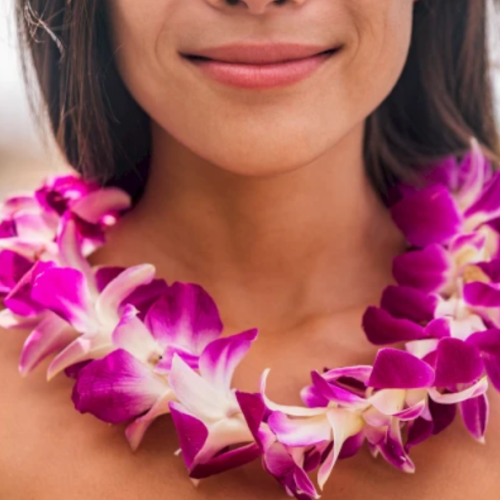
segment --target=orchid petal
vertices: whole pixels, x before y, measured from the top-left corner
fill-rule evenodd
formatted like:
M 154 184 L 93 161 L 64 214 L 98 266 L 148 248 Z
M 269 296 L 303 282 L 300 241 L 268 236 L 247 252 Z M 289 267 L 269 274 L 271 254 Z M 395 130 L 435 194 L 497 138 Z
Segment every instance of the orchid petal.
M 6 307 L 16 314 L 27 317 L 32 316 L 36 316 L 46 311 L 45 307 L 33 297 L 33 287 L 36 280 L 39 275 L 55 266 L 52 262 L 37 261 L 20 279 L 5 298 L 4 303 Z
M 407 452 L 412 448 L 425 441 L 433 435 L 434 424 L 432 420 L 428 420 L 420 417 L 409 423 L 408 437 L 405 448 L 406 452 Z
M 429 395 L 434 402 L 441 404 L 453 404 L 460 403 L 466 400 L 480 396 L 486 393 L 488 386 L 488 381 L 487 377 L 483 377 L 475 384 L 469 388 L 458 392 L 441 394 L 436 388 L 429 388 Z
M 281 443 L 276 442 L 265 451 L 263 462 L 265 470 L 275 477 L 278 482 L 283 486 L 288 494 L 300 500 L 318 499 L 319 497 L 313 484 L 301 466 L 296 461 L 288 451 Z
M 147 329 L 143 322 L 137 318 L 138 311 L 133 305 L 127 305 L 124 309 L 122 317 L 112 334 L 112 340 L 114 345 L 126 350 L 135 357 L 144 363 L 148 363 L 151 359 L 159 350 L 157 345 L 151 334 Z
M 395 349 L 388 348 L 378 351 L 371 376 L 367 385 L 376 389 L 408 389 L 430 387 L 434 381 L 434 372 L 430 366 L 416 357 L 406 352 Z
M 165 414 L 171 413 L 169 403 L 172 401 L 176 401 L 172 391 L 168 389 L 154 404 L 146 414 L 138 418 L 128 425 L 125 432 L 128 441 L 133 451 L 136 451 L 141 443 L 146 432 L 155 419 Z
M 434 319 L 435 312 L 438 304 L 438 297 L 440 296 L 425 293 L 422 291 L 414 288 L 403 286 L 394 286 L 390 285 L 384 289 L 381 300 L 381 308 L 387 311 L 396 318 L 403 318 L 411 320 L 417 323 L 425 323 Z
M 413 473 L 415 470 L 415 466 L 406 452 L 402 443 L 401 429 L 399 421 L 397 419 L 393 419 L 391 426 L 387 430 L 385 438 L 378 446 L 380 452 L 386 461 L 395 467 L 406 473 Z
M 71 206 L 71 210 L 83 219 L 91 223 L 96 224 L 100 223 L 103 217 L 108 214 L 123 211 L 129 209 L 131 205 L 131 197 L 124 191 L 117 188 L 104 188 L 93 192 L 78 200 Z
M 250 444 L 233 449 L 216 456 L 207 461 L 207 462 L 195 465 L 190 474 L 190 478 L 201 479 L 230 470 L 240 467 L 249 463 L 260 457 L 262 454 L 260 447 L 255 443 L 250 443 Z
M 98 327 L 96 322 L 94 310 L 92 306 L 91 297 L 85 281 L 84 275 L 80 271 L 70 268 L 51 268 L 39 274 L 34 282 L 32 290 L 32 298 L 57 314 L 69 323 L 78 331 L 84 333 L 92 333 L 97 331 Z
M 372 366 L 364 365 L 358 365 L 356 366 L 337 368 L 329 370 L 322 374 L 322 376 L 326 381 L 331 382 L 337 381 L 344 378 L 351 379 L 359 382 L 364 385 L 365 385 L 369 378 L 372 372 Z
M 440 291 L 447 286 L 452 265 L 453 265 L 449 255 L 441 245 L 433 244 L 421 250 L 411 251 L 396 257 L 393 262 L 393 274 L 398 284 L 419 289 L 425 292 L 436 292 Z
M 375 345 L 383 345 L 392 344 L 403 341 L 409 341 L 421 339 L 425 337 L 425 331 L 423 327 L 407 319 L 403 319 L 395 318 L 389 313 L 383 309 L 371 306 L 365 311 L 362 322 L 363 329 L 369 341 Z
M 351 407 L 359 407 L 364 408 L 367 404 L 366 399 L 351 391 L 333 382 L 327 382 L 318 372 L 314 371 L 311 373 L 313 384 L 318 390 L 320 395 L 329 400 L 341 405 L 345 405 Z
M 473 345 L 454 338 L 444 338 L 439 343 L 437 349 L 435 386 L 440 387 L 448 387 L 463 383 L 475 383 L 482 375 L 484 370 L 484 366 L 478 349 Z
M 67 216 L 62 219 L 62 229 L 57 241 L 58 243 L 59 255 L 61 266 L 75 269 L 81 272 L 85 277 L 87 285 L 92 295 L 97 296 L 97 290 L 94 284 L 94 276 L 90 265 L 83 255 L 82 250 L 83 239 L 77 230 L 75 222 L 71 217 Z
M 429 409 L 433 424 L 433 428 L 432 433 L 435 435 L 439 434 L 448 428 L 452 424 L 455 419 L 457 411 L 457 404 L 439 404 L 429 397 L 428 401 Z
M 48 356 L 66 347 L 75 338 L 75 334 L 66 322 L 54 313 L 48 313 L 40 323 L 33 331 L 25 341 L 20 361 L 19 368 L 21 375 L 25 376 L 33 370 Z
M 464 215 L 467 219 L 467 228 L 474 229 L 479 225 L 497 218 L 500 216 L 500 176 L 496 173 L 494 176 L 486 186 L 478 200 L 465 211 Z
M 253 342 L 257 337 L 258 331 L 254 329 L 235 335 L 215 340 L 206 347 L 200 357 L 199 364 L 200 374 L 210 383 L 222 391 L 227 392 L 230 388 L 231 381 L 236 368 L 248 352 Z
M 97 313 L 100 318 L 105 318 L 113 328 L 119 320 L 118 312 L 119 307 L 123 300 L 129 296 L 137 287 L 150 283 L 153 279 L 156 271 L 154 266 L 147 264 L 132 267 L 127 269 L 107 285 L 98 298 L 95 306 Z
M 0 293 L 9 293 L 28 271 L 34 266 L 32 261 L 17 253 L 10 250 L 4 250 L 0 252 Z
M 465 424 L 468 430 L 475 439 L 484 443 L 484 436 L 488 422 L 489 410 L 489 405 L 487 397 L 484 394 L 475 398 L 463 401 L 460 405 L 462 416 Z
M 17 315 L 8 309 L 3 309 L 0 313 L 0 327 L 7 330 L 10 329 L 29 329 L 36 328 L 39 324 L 43 315 L 42 314 L 35 316 L 24 317 L 24 316 Z
M 476 346 L 481 351 L 481 355 L 483 360 L 486 372 L 494 387 L 500 392 L 500 330 L 496 329 L 493 329 L 482 332 L 477 332 L 467 339 L 468 342 Z
M 285 413 L 279 412 L 273 412 L 268 419 L 268 423 L 272 431 L 276 434 L 278 441 L 287 446 L 309 446 L 332 440 L 332 428 L 325 414 L 314 417 L 302 418 L 290 418 Z
M 448 242 L 450 238 L 461 230 L 461 216 L 450 192 L 444 185 L 434 185 L 410 194 L 391 207 L 391 212 L 394 222 L 403 233 L 411 244 L 421 247 L 433 244 L 443 244 Z
M 358 414 L 342 409 L 330 409 L 327 413 L 328 420 L 333 430 L 334 447 L 320 468 L 318 474 L 318 485 L 322 491 L 339 457 L 344 443 L 348 438 L 358 434 L 362 429 L 364 424 L 362 419 Z
M 216 304 L 204 289 L 198 285 L 190 284 L 184 284 L 176 282 L 165 292 L 151 308 L 146 317 L 146 325 L 161 345 L 173 344 L 181 346 L 199 354 L 212 341 L 218 338 L 222 332 L 223 327 Z
M 174 393 L 182 405 L 186 408 L 187 412 L 211 420 L 221 420 L 225 418 L 229 411 L 233 409 L 223 393 L 222 394 L 206 380 L 190 368 L 180 357 L 176 355 L 173 360 L 172 367 L 169 378 L 170 385 Z
M 102 420 L 109 423 L 121 423 L 138 416 L 151 409 L 154 405 L 168 390 L 167 381 L 153 374 L 152 370 L 124 350 L 118 349 L 102 359 L 91 362 L 80 371 L 73 392 L 72 398 L 76 409 L 82 413 L 90 413 Z
M 74 364 L 89 360 L 101 358 L 113 351 L 113 347 L 111 343 L 99 336 L 89 336 L 83 335 L 75 340 L 71 343 L 53 359 L 48 368 L 47 377 L 49 381 L 61 372 Z

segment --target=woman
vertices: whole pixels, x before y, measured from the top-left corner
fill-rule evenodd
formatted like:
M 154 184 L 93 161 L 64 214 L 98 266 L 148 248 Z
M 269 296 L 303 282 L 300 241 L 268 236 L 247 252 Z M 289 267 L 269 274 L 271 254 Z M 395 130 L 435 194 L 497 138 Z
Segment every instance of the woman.
M 406 238 L 396 226 L 387 207 L 397 182 L 413 182 L 427 167 L 449 156 L 464 157 L 474 136 L 490 160 L 497 161 L 498 139 L 493 119 L 486 44 L 486 0 L 452 0 L 165 0 L 100 2 L 96 0 L 18 0 L 19 21 L 27 53 L 32 56 L 53 131 L 70 164 L 84 176 L 127 189 L 135 198 L 135 207 L 108 234 L 107 244 L 91 256 L 92 264 L 131 267 L 148 261 L 167 282 L 199 283 L 216 301 L 227 335 L 259 327 L 259 337 L 243 361 L 234 375 L 232 386 L 249 393 L 258 392 L 258 379 L 267 366 L 272 368 L 265 394 L 282 405 L 302 405 L 299 393 L 312 369 L 371 364 L 378 350 L 367 342 L 360 323 L 367 306 L 379 303 L 381 292 L 392 283 L 392 260 L 406 249 Z M 57 499 L 286 498 L 271 476 L 262 472 L 259 460 L 202 482 L 197 489 L 187 480 L 172 419 L 161 417 L 150 427 L 137 454 L 131 454 L 122 435 L 123 426 L 107 427 L 90 415 L 78 416 L 66 399 L 74 381 L 59 375 L 48 386 L 39 371 L 21 382 L 14 367 L 26 335 L 7 331 L 2 342 L 2 394 L 0 438 L 0 499 Z M 322 498 L 427 499 L 496 498 L 499 483 L 500 397 L 490 394 L 491 419 L 486 446 L 476 445 L 458 423 L 411 451 L 418 473 L 405 475 L 362 450 L 354 458 L 338 463 Z M 84 380 L 91 364 L 82 368 L 73 398 L 78 410 L 100 414 L 85 402 Z M 296 478 L 291 483 L 274 473 L 297 499 L 315 496 Z M 192 428 L 179 426 L 182 416 L 170 405 L 184 450 Z

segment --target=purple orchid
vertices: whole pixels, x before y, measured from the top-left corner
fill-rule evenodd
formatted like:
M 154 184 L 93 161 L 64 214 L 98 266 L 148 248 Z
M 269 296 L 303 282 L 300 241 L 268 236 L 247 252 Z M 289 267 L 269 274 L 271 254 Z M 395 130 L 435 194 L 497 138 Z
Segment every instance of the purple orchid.
M 235 390 L 231 388 L 231 382 L 235 369 L 247 353 L 257 336 L 257 330 L 250 330 L 239 334 L 214 340 L 203 351 L 199 359 L 199 372 L 195 371 L 180 355 L 174 354 L 169 382 L 178 402 L 170 402 L 170 410 L 179 436 L 182 455 L 191 477 L 197 479 L 222 472 L 253 460 L 261 455 L 261 449 L 256 442 L 239 403 Z
M 417 189 L 409 186 L 403 187 L 403 197 L 391 207 L 391 213 L 395 222 L 411 244 L 420 247 L 436 244 L 448 244 L 455 235 L 471 233 L 486 224 L 494 221 L 500 217 L 500 173 L 492 174 L 491 166 L 476 140 L 471 140 L 471 152 L 466 155 L 461 164 L 457 164 L 455 159 L 449 158 L 431 170 L 422 189 Z M 486 235 L 494 237 L 490 245 L 498 249 L 498 234 L 486 226 L 482 229 Z
M 167 287 L 148 309 L 143 322 L 139 317 L 139 310 L 131 303 L 124 306 L 121 318 L 110 336 L 111 352 L 102 358 L 91 362 L 79 372 L 73 394 L 76 408 L 83 413 L 88 412 L 109 423 L 120 423 L 135 419 L 127 428 L 126 434 L 133 449 L 138 447 L 149 425 L 159 416 L 170 412 L 169 403 L 177 400 L 168 379 L 176 355 L 193 368 L 199 370 L 200 356 L 207 346 L 221 335 L 223 327 L 216 305 L 208 294 L 198 285 L 174 283 L 171 287 Z

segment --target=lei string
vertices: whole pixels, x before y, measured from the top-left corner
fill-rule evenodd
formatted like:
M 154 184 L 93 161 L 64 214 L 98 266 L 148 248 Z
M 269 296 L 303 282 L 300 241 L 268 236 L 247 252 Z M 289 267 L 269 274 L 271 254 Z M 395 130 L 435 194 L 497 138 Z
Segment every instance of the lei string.
M 225 337 L 217 305 L 205 290 L 193 283 L 168 283 L 155 277 L 155 268 L 148 264 L 128 268 L 89 265 L 87 257 L 104 242 L 105 233 L 130 206 L 129 196 L 115 188 L 103 189 L 74 175 L 50 178 L 35 193 L 8 198 L 0 209 L 0 294 L 5 308 L 0 312 L 0 327 L 29 329 L 18 368 L 25 376 L 49 356 L 48 380 L 62 372 L 75 379 L 71 398 L 76 409 L 112 424 L 126 424 L 125 435 L 135 451 L 151 423 L 161 415 L 170 414 L 179 438 L 180 450 L 192 482 L 261 459 L 264 470 L 276 478 L 287 494 L 301 500 L 318 499 L 338 460 L 353 456 L 366 444 L 371 453 L 407 473 L 416 470 L 409 454 L 413 447 L 450 426 L 459 411 L 471 436 L 483 442 L 488 419 L 487 389 L 490 383 L 500 392 L 500 173 L 494 172 L 476 140 L 472 140 L 470 152 L 460 161 L 449 157 L 423 175 L 421 186 L 399 185 L 397 199 L 390 208 L 392 217 L 408 241 L 408 251 L 394 259 L 393 272 L 397 284 L 384 289 L 380 305 L 367 308 L 362 323 L 368 339 L 377 346 L 401 345 L 405 348 L 382 347 L 372 366 L 356 366 L 311 372 L 311 384 L 301 389 L 302 406 L 280 405 L 265 394 L 269 370 L 264 371 L 257 394 L 249 394 L 232 388 L 232 375 L 259 335 L 256 329 Z

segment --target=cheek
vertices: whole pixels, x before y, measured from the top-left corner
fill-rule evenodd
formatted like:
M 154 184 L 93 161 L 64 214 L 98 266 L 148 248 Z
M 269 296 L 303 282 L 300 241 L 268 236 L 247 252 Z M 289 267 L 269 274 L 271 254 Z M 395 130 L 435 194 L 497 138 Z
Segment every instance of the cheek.
M 353 21 L 357 34 L 350 66 L 346 67 L 346 79 L 351 97 L 348 101 L 352 101 L 357 95 L 357 106 L 369 106 L 369 112 L 376 108 L 393 89 L 399 78 L 406 62 L 411 40 L 414 0 L 351 0 L 350 7 L 350 16 Z
M 112 40 L 116 61 L 120 71 L 125 77 L 126 83 L 129 78 L 154 70 L 157 64 L 158 45 L 164 34 L 169 34 L 168 21 L 171 16 L 175 6 L 179 4 L 179 0 L 148 0 L 143 2 L 135 0 L 111 0 L 108 4 L 108 12 L 110 20 Z

